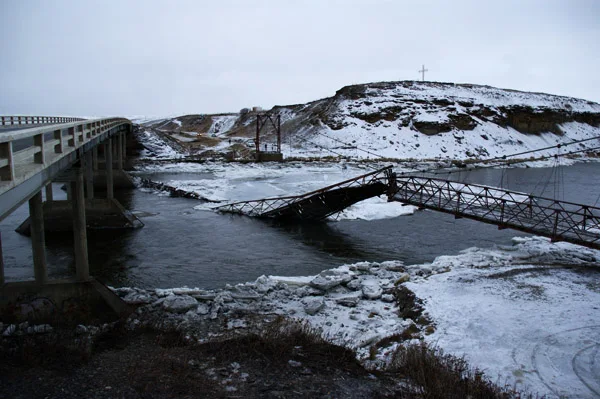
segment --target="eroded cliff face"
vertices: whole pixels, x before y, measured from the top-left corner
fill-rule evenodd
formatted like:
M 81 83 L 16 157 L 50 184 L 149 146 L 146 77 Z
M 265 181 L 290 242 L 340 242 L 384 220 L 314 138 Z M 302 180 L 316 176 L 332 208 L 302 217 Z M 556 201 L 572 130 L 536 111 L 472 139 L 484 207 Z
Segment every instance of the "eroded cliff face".
M 490 122 L 502 127 L 510 127 L 522 133 L 537 134 L 548 132 L 563 134 L 560 125 L 569 122 L 577 122 L 600 127 L 600 105 L 587 101 L 573 98 L 537 93 L 530 93 L 499 89 L 487 86 L 465 85 L 445 83 L 403 81 L 347 86 L 338 91 L 330 101 L 340 106 L 322 117 L 322 122 L 333 130 L 340 130 L 352 124 L 352 119 L 357 119 L 375 125 L 384 121 L 398 123 L 399 128 L 411 127 L 423 134 L 432 135 L 454 130 L 463 131 L 473 130 L 481 122 Z
M 502 154 L 547 146 L 551 142 L 600 136 L 600 104 L 580 99 L 539 93 L 530 93 L 477 85 L 428 82 L 402 81 L 374 83 L 347 86 L 337 91 L 333 96 L 304 104 L 276 106 L 267 112 L 281 117 L 284 141 L 290 145 L 288 152 L 299 155 L 313 156 L 325 148 L 335 154 L 355 157 L 368 156 L 358 150 L 363 149 L 393 158 L 452 158 L 461 159 Z M 206 115 L 190 115 L 171 120 L 165 126 L 178 132 L 195 132 L 202 148 L 218 145 L 219 140 L 242 143 L 249 147 L 256 132 L 256 112 L 234 114 Z M 274 130 L 268 127 L 260 133 L 265 140 L 273 140 Z

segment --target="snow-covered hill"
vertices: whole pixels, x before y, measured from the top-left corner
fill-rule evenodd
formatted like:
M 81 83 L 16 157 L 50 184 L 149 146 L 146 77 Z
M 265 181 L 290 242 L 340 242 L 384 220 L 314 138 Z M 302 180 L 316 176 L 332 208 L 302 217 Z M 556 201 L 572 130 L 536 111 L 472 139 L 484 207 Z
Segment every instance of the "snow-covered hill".
M 269 112 L 281 116 L 284 156 L 306 157 L 343 155 L 354 158 L 439 159 L 454 159 L 485 158 L 519 152 L 571 141 L 600 136 L 600 104 L 574 98 L 538 93 L 530 93 L 476 85 L 428 82 L 401 81 L 364 84 L 343 87 L 334 96 L 305 104 L 273 107 Z M 248 146 L 255 134 L 256 114 L 250 112 L 245 114 L 191 115 L 152 122 L 152 126 L 159 129 L 196 135 L 202 144 L 193 149 L 228 151 L 236 144 Z M 600 139 L 580 144 L 577 150 L 600 147 Z M 263 143 L 274 142 L 274 130 L 266 130 Z

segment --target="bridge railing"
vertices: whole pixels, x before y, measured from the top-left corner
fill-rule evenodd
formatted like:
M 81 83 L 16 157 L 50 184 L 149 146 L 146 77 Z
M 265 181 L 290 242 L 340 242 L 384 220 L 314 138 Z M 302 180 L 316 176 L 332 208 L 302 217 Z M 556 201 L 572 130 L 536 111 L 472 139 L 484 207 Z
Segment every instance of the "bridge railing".
M 28 129 L 0 133 L 0 193 L 4 192 L 18 180 L 25 178 L 79 148 L 98 136 L 103 134 L 119 125 L 130 124 L 129 120 L 122 118 L 105 118 L 64 123 L 33 127 Z
M 47 124 L 66 123 L 79 121 L 86 120 L 83 118 L 67 117 L 45 116 L 0 116 L 0 127 L 11 127 L 27 125 L 36 125 Z
M 566 241 L 600 249 L 600 208 L 597 207 L 535 196 L 523 193 L 475 184 L 469 184 L 438 179 L 410 176 L 397 178 L 389 199 L 418 206 L 423 208 L 436 210 L 497 225 L 501 228 L 509 228 L 549 237 L 554 241 Z
M 382 181 L 387 184 L 388 177 L 391 173 L 392 165 L 348 180 L 347 180 L 325 187 L 321 189 L 299 195 L 268 198 L 257 200 L 244 201 L 228 204 L 217 208 L 218 211 L 223 212 L 241 214 L 252 216 L 261 216 L 273 211 L 303 200 L 317 194 L 326 192 L 333 189 L 363 186 Z

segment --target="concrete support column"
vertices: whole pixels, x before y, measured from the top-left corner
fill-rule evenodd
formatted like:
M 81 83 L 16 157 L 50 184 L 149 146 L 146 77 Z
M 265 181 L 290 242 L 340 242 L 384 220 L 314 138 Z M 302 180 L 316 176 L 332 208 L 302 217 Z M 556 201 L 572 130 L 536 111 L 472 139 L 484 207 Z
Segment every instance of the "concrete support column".
M 114 198 L 113 183 L 113 171 L 112 142 L 112 138 L 108 138 L 104 145 L 105 163 L 106 172 L 107 194 L 107 198 L 110 199 Z
M 3 285 L 5 281 L 4 274 L 4 267 L 3 256 L 2 247 L 1 232 L 0 235 L 0 285 Z
M 93 171 L 97 171 L 98 169 L 98 146 L 94 146 L 92 150 L 92 161 Z
M 50 203 L 51 202 L 53 201 L 53 194 L 52 187 L 52 183 L 48 183 L 45 188 L 46 198 L 46 202 Z
M 125 131 L 124 133 L 122 133 L 123 140 L 122 141 L 122 156 L 124 163 L 126 159 L 126 158 L 127 136 Z
M 85 164 L 85 177 L 86 187 L 87 199 L 92 199 L 94 198 L 93 171 L 93 167 L 92 152 L 88 151 L 84 156 Z
M 89 267 L 87 245 L 87 239 L 84 190 L 84 178 L 82 168 L 77 168 L 75 175 L 75 181 L 70 183 L 73 194 L 72 206 L 73 218 L 74 246 L 77 281 L 85 281 L 89 280 Z
M 123 150 L 122 152 L 123 147 L 122 142 L 123 144 L 123 134 L 119 133 L 117 137 L 118 137 L 117 142 L 116 140 L 117 148 L 117 164 L 118 170 L 122 170 L 123 168 Z
M 31 237 L 33 257 L 35 281 L 39 284 L 43 284 L 47 282 L 47 272 L 45 248 L 44 223 L 42 201 L 42 194 L 39 190 L 29 201 L 30 221 Z

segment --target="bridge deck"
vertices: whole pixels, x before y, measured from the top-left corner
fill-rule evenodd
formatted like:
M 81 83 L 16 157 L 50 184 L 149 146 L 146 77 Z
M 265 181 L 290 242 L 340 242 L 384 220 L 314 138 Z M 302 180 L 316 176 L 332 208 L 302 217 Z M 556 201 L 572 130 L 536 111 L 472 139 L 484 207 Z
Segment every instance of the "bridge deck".
M 540 197 L 518 192 L 480 185 L 430 178 L 410 176 L 396 177 L 391 168 L 387 167 L 313 192 L 296 196 L 270 198 L 229 204 L 218 208 L 221 212 L 245 214 L 250 216 L 302 220 L 322 220 L 331 215 L 339 212 L 351 205 L 365 199 L 384 194 L 388 194 L 388 201 L 396 201 L 417 206 L 421 208 L 439 211 L 496 225 L 500 228 L 509 228 L 550 238 L 553 241 L 565 241 L 600 250 L 600 208 Z
M 366 199 L 388 193 L 389 186 L 387 182 L 391 172 L 391 167 L 387 167 L 324 188 L 319 190 L 296 196 L 279 197 L 233 203 L 216 208 L 221 212 L 244 214 L 257 217 L 302 220 L 322 220 L 356 203 Z
M 421 208 L 439 211 L 496 225 L 500 228 L 509 228 L 551 238 L 552 241 L 565 241 L 600 250 L 600 208 L 551 199 L 538 197 L 513 191 L 473 184 L 467 184 L 439 179 L 408 176 L 398 178 L 392 185 L 390 200 L 418 206 Z
M 2 127 L 0 131 L 0 221 L 66 169 L 79 160 L 82 154 L 112 136 L 129 129 L 131 122 L 123 118 L 105 118 L 86 120 L 75 118 L 49 117 L 2 117 Z M 6 125 L 7 120 L 12 122 Z

